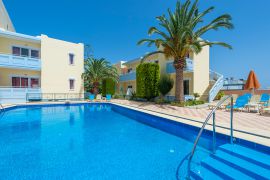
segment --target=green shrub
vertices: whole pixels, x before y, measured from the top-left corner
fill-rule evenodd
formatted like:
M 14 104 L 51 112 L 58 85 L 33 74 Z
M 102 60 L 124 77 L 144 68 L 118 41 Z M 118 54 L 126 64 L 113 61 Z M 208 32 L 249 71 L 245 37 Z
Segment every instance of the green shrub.
M 115 99 L 119 99 L 121 97 L 117 94 L 116 94 L 112 97 Z
M 169 101 L 168 101 L 163 98 L 157 98 L 156 100 L 155 98 L 155 103 L 158 104 L 167 104 L 171 102 Z
M 170 92 L 170 91 L 173 87 L 174 83 L 173 79 L 171 79 L 169 75 L 162 75 L 160 78 L 158 85 L 159 92 L 160 92 L 162 96 L 164 96 L 168 93 Z
M 141 98 L 145 98 L 148 100 L 158 96 L 158 90 L 159 72 L 159 65 L 155 63 L 141 63 L 136 69 L 136 89 L 137 97 Z
M 194 100 L 190 100 L 183 103 L 173 102 L 172 101 L 171 105 L 176 106 L 182 107 L 187 106 L 193 106 L 200 105 L 206 103 L 204 101 Z
M 222 91 L 220 91 L 217 95 L 215 99 L 217 100 L 221 100 L 225 95 L 226 94 Z
M 105 94 L 109 94 L 114 95 L 115 93 L 115 82 L 110 78 L 105 78 L 107 79 L 103 79 L 102 84 L 102 95 L 105 96 L 107 95 Z

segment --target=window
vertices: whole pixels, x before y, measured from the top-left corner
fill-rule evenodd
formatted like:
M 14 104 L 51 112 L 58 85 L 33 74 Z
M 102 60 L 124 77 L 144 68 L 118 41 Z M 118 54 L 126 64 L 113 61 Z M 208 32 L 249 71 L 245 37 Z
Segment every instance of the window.
M 21 87 L 25 88 L 28 87 L 28 78 L 21 78 Z
M 21 52 L 21 49 L 18 47 L 12 47 L 12 54 L 18 56 L 20 56 Z
M 29 49 L 23 48 L 21 48 L 21 56 L 25 57 L 29 57 Z
M 39 79 L 37 78 L 31 78 L 30 84 L 31 82 L 31 88 L 38 88 L 39 86 Z
M 35 78 L 23 77 L 12 77 L 12 87 L 17 88 L 29 88 L 27 87 L 35 88 L 39 88 L 39 78 Z
M 74 82 L 76 81 L 74 79 L 70 79 L 69 82 L 69 86 L 70 90 L 74 90 L 75 88 L 74 84 L 76 84 Z
M 69 61 L 70 65 L 73 65 L 74 63 L 74 54 L 71 54 L 70 52 L 69 57 Z
M 189 80 L 184 80 L 184 95 L 189 95 Z
M 12 49 L 12 54 L 16 56 L 28 57 L 35 58 L 39 58 L 39 50 L 35 50 L 30 48 L 25 48 L 13 46 Z
M 19 87 L 20 87 L 20 77 L 12 77 L 12 87 L 16 87 L 14 88 Z
M 39 58 L 39 51 L 37 50 L 31 50 L 31 58 Z

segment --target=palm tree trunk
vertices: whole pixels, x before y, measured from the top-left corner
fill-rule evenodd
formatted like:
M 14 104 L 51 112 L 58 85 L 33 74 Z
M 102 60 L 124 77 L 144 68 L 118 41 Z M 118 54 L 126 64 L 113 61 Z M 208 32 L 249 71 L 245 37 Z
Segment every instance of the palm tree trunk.
M 93 85 L 93 91 L 95 95 L 97 95 L 99 90 L 99 82 L 94 82 Z
M 176 70 L 176 75 L 175 92 L 175 101 L 178 102 L 183 103 L 184 101 L 184 76 L 185 59 L 179 59 L 181 60 L 176 60 L 174 64 L 174 66 Z

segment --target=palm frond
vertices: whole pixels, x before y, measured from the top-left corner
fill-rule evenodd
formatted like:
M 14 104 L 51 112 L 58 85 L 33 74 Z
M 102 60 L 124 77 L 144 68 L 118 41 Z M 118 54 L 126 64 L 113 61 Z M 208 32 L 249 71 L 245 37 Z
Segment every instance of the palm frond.
M 207 24 L 203 26 L 200 24 L 205 20 L 205 16 L 212 12 L 214 9 L 214 7 L 210 7 L 205 10 L 200 12 L 198 6 L 199 0 L 195 0 L 193 3 L 191 0 L 187 0 L 182 5 L 179 0 L 176 4 L 175 12 L 168 9 L 167 16 L 163 15 L 156 18 L 160 27 L 151 27 L 148 32 L 149 36 L 155 35 L 154 38 L 143 39 L 137 43 L 140 45 L 145 43 L 149 46 L 155 45 L 159 50 L 161 49 L 163 54 L 167 57 L 172 57 L 176 59 L 183 59 L 187 57 L 189 53 L 193 53 L 197 54 L 202 51 L 203 46 L 209 46 L 218 45 L 229 48 L 233 48 L 228 44 L 223 42 L 210 42 L 201 40 L 201 36 L 210 31 L 211 30 L 228 29 L 232 29 L 233 25 L 231 21 L 232 17 L 228 14 L 224 14 L 215 18 Z
M 206 42 L 202 43 L 201 47 L 202 46 L 208 46 L 213 47 L 211 46 L 216 45 L 224 47 L 230 49 L 232 49 L 232 46 L 226 43 L 222 42 L 217 42 L 214 41 L 210 42 Z
M 91 58 L 89 58 L 85 60 L 84 67 L 85 70 L 82 76 L 85 80 L 91 82 L 91 83 L 98 82 L 102 81 L 102 79 L 109 78 L 113 79 L 114 81 L 118 81 L 119 77 L 117 70 L 114 66 L 112 66 L 110 62 L 103 58 L 99 59 Z

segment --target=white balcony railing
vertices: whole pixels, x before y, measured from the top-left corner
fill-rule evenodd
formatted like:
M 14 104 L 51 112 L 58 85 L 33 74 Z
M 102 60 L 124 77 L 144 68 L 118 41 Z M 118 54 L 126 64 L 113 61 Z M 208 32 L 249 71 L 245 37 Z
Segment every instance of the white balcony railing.
M 17 68 L 24 69 L 37 70 L 41 70 L 41 60 L 37 58 L 26 57 L 16 56 L 8 54 L 0 54 L 0 67 Z
M 25 103 L 27 98 L 27 94 L 30 93 L 41 93 L 41 89 L 39 88 L 22 88 L 4 87 L 0 87 L 0 103 L 4 104 L 13 103 Z

